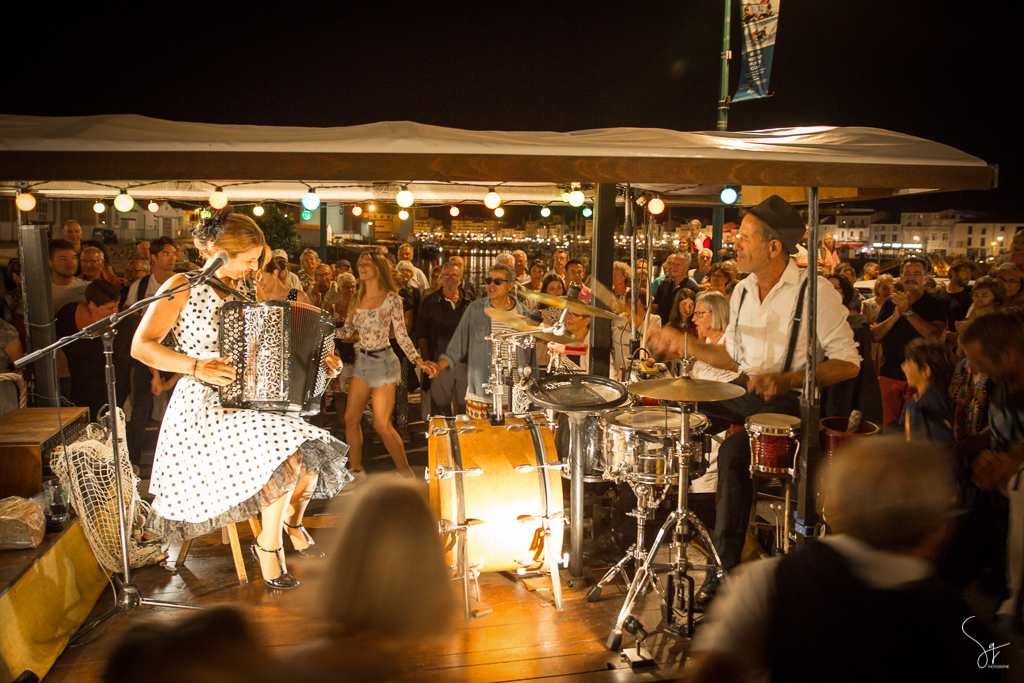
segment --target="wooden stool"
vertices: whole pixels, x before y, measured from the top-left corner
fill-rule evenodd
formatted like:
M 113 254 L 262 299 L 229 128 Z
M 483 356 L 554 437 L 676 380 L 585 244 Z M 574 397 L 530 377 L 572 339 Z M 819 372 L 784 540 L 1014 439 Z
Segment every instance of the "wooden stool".
M 240 544 L 237 526 L 234 522 L 221 528 L 222 544 L 230 544 L 236 571 L 240 585 L 248 584 L 248 578 L 245 566 L 245 557 Z M 193 538 L 184 542 L 174 566 L 178 568 L 184 566 Z M 251 517 L 248 521 L 254 537 L 258 537 L 261 532 L 261 527 L 257 517 Z

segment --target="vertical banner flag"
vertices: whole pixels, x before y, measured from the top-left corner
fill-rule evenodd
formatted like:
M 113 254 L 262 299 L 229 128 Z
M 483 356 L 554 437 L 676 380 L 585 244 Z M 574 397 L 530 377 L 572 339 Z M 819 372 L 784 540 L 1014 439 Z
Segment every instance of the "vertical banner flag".
M 768 93 L 768 85 L 777 30 L 778 16 L 782 0 L 742 0 L 742 15 L 744 39 L 740 78 L 733 102 L 766 97 Z

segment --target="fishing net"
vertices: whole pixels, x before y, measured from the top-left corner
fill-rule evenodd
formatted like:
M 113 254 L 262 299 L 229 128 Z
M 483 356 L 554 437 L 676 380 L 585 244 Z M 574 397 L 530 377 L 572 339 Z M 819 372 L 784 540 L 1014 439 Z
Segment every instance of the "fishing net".
M 125 424 L 123 411 L 117 409 L 120 456 L 115 458 L 111 442 L 111 431 L 98 424 L 89 425 L 80 439 L 67 446 L 66 450 L 58 449 L 51 460 L 51 467 L 58 477 L 79 517 L 87 538 L 99 562 L 111 572 L 123 572 L 115 468 L 120 468 L 125 518 L 128 523 L 128 551 L 130 564 L 134 568 L 162 562 L 168 556 L 158 546 L 143 546 L 143 524 L 149 507 L 138 496 L 139 479 L 134 473 L 129 460 L 125 436 Z M 110 412 L 100 419 L 110 421 Z

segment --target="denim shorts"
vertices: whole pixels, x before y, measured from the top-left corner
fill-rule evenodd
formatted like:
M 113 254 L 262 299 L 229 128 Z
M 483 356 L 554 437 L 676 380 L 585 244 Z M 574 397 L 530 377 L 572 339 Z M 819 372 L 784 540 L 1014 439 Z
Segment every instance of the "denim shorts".
M 360 350 L 356 350 L 356 358 L 354 366 L 353 376 L 364 380 L 370 388 L 382 387 L 390 383 L 397 384 L 400 378 L 401 366 L 398 358 L 390 347 L 385 347 L 375 352 L 367 352 Z

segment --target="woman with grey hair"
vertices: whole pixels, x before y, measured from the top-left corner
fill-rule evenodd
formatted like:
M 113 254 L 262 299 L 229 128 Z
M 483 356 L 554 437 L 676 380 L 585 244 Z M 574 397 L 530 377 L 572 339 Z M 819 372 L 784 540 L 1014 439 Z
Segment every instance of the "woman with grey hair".
M 625 303 L 630 293 L 631 270 L 630 266 L 625 263 L 620 261 L 613 262 L 612 283 L 612 291 L 618 301 Z

